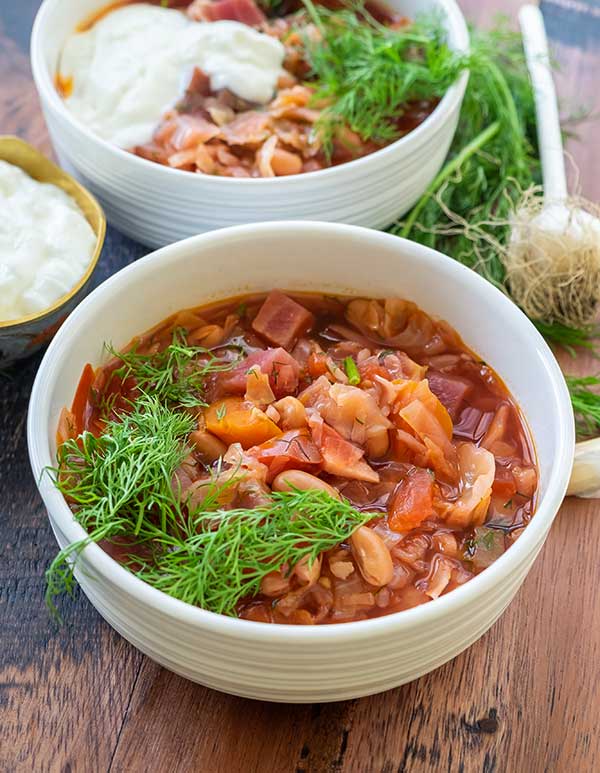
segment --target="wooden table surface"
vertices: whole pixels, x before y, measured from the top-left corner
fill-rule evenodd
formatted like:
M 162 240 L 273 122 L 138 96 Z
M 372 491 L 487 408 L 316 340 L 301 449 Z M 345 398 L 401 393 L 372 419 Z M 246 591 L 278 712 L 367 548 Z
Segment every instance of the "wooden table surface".
M 27 403 L 39 357 L 0 376 L 0 771 L 211 771 L 297 771 L 411 771 L 473 771 L 511 773 L 576 773 L 600 770 L 599 695 L 600 634 L 599 565 L 600 517 L 596 501 L 565 501 L 542 553 L 513 604 L 489 633 L 454 661 L 411 684 L 375 697 L 333 704 L 295 706 L 260 703 L 219 694 L 175 676 L 147 658 L 114 633 L 79 592 L 65 606 L 65 625 L 59 629 L 50 621 L 43 601 L 44 571 L 57 548 L 28 465 L 25 435 Z M 583 106 L 597 108 L 600 77 L 600 5 L 598 0 L 557 0 L 541 3 L 561 71 L 558 82 L 566 113 Z M 28 64 L 29 31 L 40 0 L 0 0 L 0 133 L 16 133 L 51 151 Z M 569 146 L 581 170 L 580 183 L 585 196 L 600 200 L 600 148 L 598 123 L 580 127 L 581 142 Z M 147 250 L 110 228 L 97 277 L 100 281 Z M 485 23 L 500 9 L 515 17 L 515 0 L 462 0 L 468 17 Z M 583 359 L 565 364 L 570 372 L 591 372 L 598 362 Z

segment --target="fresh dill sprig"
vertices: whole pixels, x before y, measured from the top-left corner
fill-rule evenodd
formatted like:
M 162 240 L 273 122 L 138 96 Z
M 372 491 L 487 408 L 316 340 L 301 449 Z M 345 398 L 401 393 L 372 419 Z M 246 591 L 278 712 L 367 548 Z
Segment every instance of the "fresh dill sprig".
M 347 126 L 367 141 L 388 142 L 401 136 L 396 120 L 402 116 L 404 107 L 411 101 L 436 99 L 443 95 L 467 64 L 467 57 L 452 50 L 447 46 L 442 25 L 436 18 L 423 19 L 400 29 L 392 29 L 377 22 L 360 3 L 347 2 L 345 10 L 330 10 L 321 6 L 316 7 L 311 0 L 303 0 L 309 16 L 319 31 L 319 38 L 308 34 L 304 36 L 305 55 L 310 66 L 310 82 L 316 89 L 314 101 L 327 103 L 316 125 L 326 152 L 331 153 L 333 139 L 340 126 Z
M 531 320 L 542 335 L 546 338 L 549 343 L 561 347 L 567 351 L 571 356 L 576 357 L 576 348 L 583 348 L 588 350 L 595 354 L 597 344 L 597 340 L 600 336 L 600 332 L 597 326 L 588 326 L 580 328 L 571 328 L 559 322 L 548 323 L 537 320 Z
M 215 612 L 234 615 L 237 601 L 258 592 L 263 576 L 285 565 L 291 568 L 308 555 L 310 563 L 320 554 L 348 538 L 356 528 L 370 520 L 374 514 L 364 513 L 322 491 L 274 492 L 269 503 L 254 509 L 221 509 L 223 490 L 235 484 L 244 473 L 234 470 L 225 484 L 208 483 L 201 507 L 195 508 L 178 489 L 174 473 L 190 451 L 185 442 L 195 423 L 187 413 L 162 406 L 156 396 L 141 394 L 130 410 L 108 421 L 100 438 L 87 432 L 60 445 L 56 468 L 49 471 L 56 485 L 72 507 L 74 516 L 89 535 L 61 550 L 46 572 L 48 607 L 56 614 L 55 597 L 74 588 L 73 570 L 80 552 L 90 543 L 124 537 L 133 542 L 128 567 L 135 575 L 171 596 Z
M 439 250 L 472 268 L 499 287 L 506 290 L 506 274 L 498 246 L 507 242 L 510 233 L 509 218 L 524 190 L 540 181 L 539 159 L 536 152 L 535 105 L 520 36 L 502 23 L 490 31 L 471 29 L 470 74 L 457 129 L 446 163 L 434 181 L 403 222 L 391 227 L 391 231 Z M 501 227 L 496 221 L 506 221 Z
M 115 375 L 123 380 L 133 377 L 140 391 L 154 394 L 161 402 L 179 405 L 186 407 L 201 407 L 207 404 L 202 398 L 206 377 L 212 373 L 230 370 L 237 364 L 237 360 L 229 361 L 218 358 L 209 350 L 200 346 L 191 346 L 186 343 L 185 332 L 182 328 L 174 328 L 172 336 L 172 342 L 162 351 L 152 354 L 141 354 L 135 347 L 126 352 L 119 352 L 109 345 L 105 346 L 109 353 L 123 362 L 123 366 L 114 371 Z
M 88 538 L 61 551 L 47 571 L 47 603 L 54 610 L 53 597 L 61 590 L 69 591 L 72 586 L 71 558 L 90 542 L 120 536 L 141 537 L 147 519 L 158 519 L 162 529 L 179 513 L 171 484 L 173 473 L 189 452 L 184 442 L 195 425 L 194 419 L 184 412 L 171 410 L 161 404 L 156 396 L 142 394 L 132 405 L 131 410 L 106 423 L 103 433 L 99 438 L 86 431 L 76 439 L 68 439 L 57 449 L 57 467 L 48 470 L 57 488 L 66 498 L 73 510 L 75 518 L 89 534 Z
M 443 252 L 473 269 L 510 295 L 510 287 L 501 255 L 509 240 L 511 217 L 525 191 L 540 184 L 540 166 L 537 149 L 535 102 L 520 35 L 510 30 L 502 18 L 492 30 L 471 29 L 470 74 L 457 130 L 445 165 L 424 194 L 403 221 L 392 226 L 390 231 Z M 593 350 L 598 333 L 596 327 L 576 328 L 542 320 L 533 320 L 537 327 L 549 341 L 571 352 L 578 346 Z
M 322 490 L 272 492 L 272 502 L 258 508 L 209 511 L 203 510 L 190 515 L 185 536 L 165 535 L 161 541 L 164 549 L 153 563 L 146 562 L 136 573 L 138 577 L 164 592 L 181 600 L 221 614 L 235 615 L 238 601 L 259 593 L 261 580 L 268 574 L 287 566 L 290 570 L 302 559 L 308 557 L 310 566 L 321 552 L 331 549 L 348 538 L 354 530 L 373 518 L 373 514 L 360 512 L 346 502 L 335 499 Z
M 598 390 L 600 386 L 600 377 L 596 376 L 579 377 L 565 376 L 570 395 L 574 413 L 577 433 L 580 438 L 597 435 L 600 431 L 600 394 Z

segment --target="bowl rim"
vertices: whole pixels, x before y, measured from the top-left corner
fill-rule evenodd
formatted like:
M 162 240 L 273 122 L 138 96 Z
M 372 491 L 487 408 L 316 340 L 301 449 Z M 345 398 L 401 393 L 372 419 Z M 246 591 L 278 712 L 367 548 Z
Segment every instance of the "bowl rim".
M 6 145 L 18 148 L 40 164 L 44 177 L 47 172 L 51 172 L 58 179 L 62 179 L 69 182 L 80 198 L 86 200 L 98 219 L 98 225 L 96 229 L 90 223 L 96 239 L 93 253 L 85 272 L 74 286 L 49 306 L 40 311 L 14 319 L 6 320 L 0 320 L 0 332 L 29 323 L 39 321 L 51 315 L 74 298 L 88 282 L 97 266 L 104 243 L 106 232 L 106 220 L 103 210 L 94 196 L 80 183 L 30 143 L 15 135 L 0 135 L 0 160 L 5 161 L 2 155 L 2 147 Z M 7 161 L 11 165 L 16 166 L 37 182 L 51 183 L 41 178 L 36 178 L 20 164 Z M 89 222 L 78 201 L 75 197 L 67 193 L 79 209 Z
M 306 230 L 328 241 L 347 234 L 371 249 L 394 242 L 399 251 L 411 251 L 414 260 L 429 262 L 449 261 L 473 292 L 494 297 L 504 316 L 518 317 L 541 360 L 552 388 L 552 415 L 555 421 L 556 452 L 548 476 L 548 486 L 537 507 L 534 516 L 516 542 L 488 568 L 448 594 L 417 607 L 361 621 L 313 626 L 297 626 L 286 624 L 268 624 L 229 617 L 208 611 L 173 598 L 140 580 L 108 555 L 96 544 L 88 544 L 81 553 L 102 581 L 116 585 L 140 604 L 179 622 L 233 638 L 265 642 L 293 642 L 297 643 L 358 640 L 431 623 L 453 614 L 494 589 L 512 571 L 516 571 L 541 544 L 564 498 L 572 467 L 575 440 L 573 415 L 568 391 L 560 368 L 550 349 L 538 331 L 518 307 L 499 290 L 467 267 L 430 248 L 390 234 L 352 225 L 312 221 L 275 221 L 230 227 L 192 237 L 161 248 L 130 264 L 114 274 L 93 291 L 73 312 L 52 341 L 40 365 L 32 390 L 28 413 L 27 434 L 31 467 L 50 519 L 54 521 L 70 543 L 83 538 L 87 535 L 76 520 L 62 496 L 48 480 L 42 481 L 43 469 L 51 464 L 47 416 L 40 416 L 40 409 L 50 407 L 46 375 L 56 354 L 62 359 L 61 347 L 66 348 L 70 337 L 96 300 L 110 295 L 115 284 L 134 282 L 136 274 L 162 268 L 177 260 L 179 251 L 193 247 L 197 253 L 223 240 L 239 240 L 251 236 L 271 237 L 294 230 Z
M 434 133 L 461 103 L 466 89 L 469 73 L 468 69 L 463 70 L 433 110 L 421 124 L 404 136 L 380 149 L 359 158 L 341 164 L 310 172 L 280 177 L 264 178 L 237 178 L 191 173 L 187 171 L 173 168 L 145 159 L 115 145 L 97 135 L 70 112 L 56 90 L 53 78 L 45 64 L 42 44 L 43 28 L 54 7 L 62 0 L 43 0 L 34 20 L 31 37 L 30 56 L 33 76 L 39 94 L 59 115 L 88 141 L 99 146 L 106 152 L 111 154 L 115 162 L 129 163 L 138 166 L 140 173 L 153 171 L 157 174 L 170 175 L 173 181 L 179 179 L 198 180 L 189 186 L 197 185 L 199 190 L 202 185 L 249 187 L 254 188 L 259 185 L 266 190 L 284 185 L 291 187 L 302 185 L 302 180 L 325 180 L 348 169 L 360 171 L 371 159 L 383 161 L 388 155 L 417 143 L 423 135 Z M 457 51 L 468 52 L 470 44 L 468 28 L 463 14 L 456 0 L 433 0 L 444 12 L 457 37 L 455 47 Z

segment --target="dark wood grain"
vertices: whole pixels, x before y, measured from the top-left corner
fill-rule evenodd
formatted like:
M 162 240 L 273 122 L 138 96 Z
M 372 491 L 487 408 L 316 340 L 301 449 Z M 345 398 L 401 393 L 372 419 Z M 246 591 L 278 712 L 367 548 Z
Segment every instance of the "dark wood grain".
M 600 524 L 597 502 L 567 501 L 535 566 L 515 602 L 488 634 L 456 660 L 414 683 L 379 696 L 336 704 L 305 706 L 279 706 L 225 696 L 182 680 L 144 657 L 109 628 L 79 593 L 64 604 L 65 627 L 56 627 L 49 619 L 43 603 L 43 573 L 56 547 L 28 466 L 25 437 L 27 402 L 38 360 L 31 360 L 0 376 L 0 771 L 249 771 L 372 771 L 421 773 L 427 771 L 575 773 L 600 770 L 598 663 L 600 659 L 600 607 L 598 603 Z M 28 66 L 27 42 L 37 0 L 0 0 L 0 133 L 16 132 L 49 152 L 50 148 Z M 556 0 L 541 3 L 562 70 L 558 80 L 565 114 L 583 106 L 598 109 L 597 84 L 600 80 L 600 27 L 597 4 Z M 590 197 L 600 198 L 598 124 L 580 126 L 581 142 L 569 148 L 579 166 L 582 191 Z M 97 276 L 98 282 L 143 253 L 145 249 L 110 229 Z M 499 9 L 514 17 L 517 1 L 471 0 L 462 3 L 472 19 L 485 23 Z M 563 364 L 573 372 L 597 370 L 597 363 L 584 359 Z

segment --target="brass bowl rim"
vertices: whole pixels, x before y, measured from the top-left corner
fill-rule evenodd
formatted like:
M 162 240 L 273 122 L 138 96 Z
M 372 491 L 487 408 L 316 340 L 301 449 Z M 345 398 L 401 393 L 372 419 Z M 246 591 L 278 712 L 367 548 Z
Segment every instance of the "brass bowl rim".
M 35 147 L 21 138 L 13 135 L 0 135 L 0 153 L 3 144 L 19 145 L 43 161 L 44 165 L 56 172 L 58 176 L 68 180 L 81 195 L 88 200 L 98 215 L 98 227 L 95 231 L 96 243 L 91 259 L 85 272 L 73 288 L 59 298 L 50 306 L 38 312 L 15 319 L 7 320 L 0 320 L 0 331 L 42 319 L 51 314 L 67 303 L 83 288 L 90 278 L 97 265 L 105 239 L 106 229 L 106 217 L 97 199 L 82 185 L 73 177 L 56 164 Z M 12 165 L 17 166 L 30 176 L 28 172 L 17 163 Z M 71 197 L 77 205 L 78 203 L 72 196 Z M 0 161 L 4 159 L 0 155 Z M 45 180 L 38 180 L 39 183 Z

